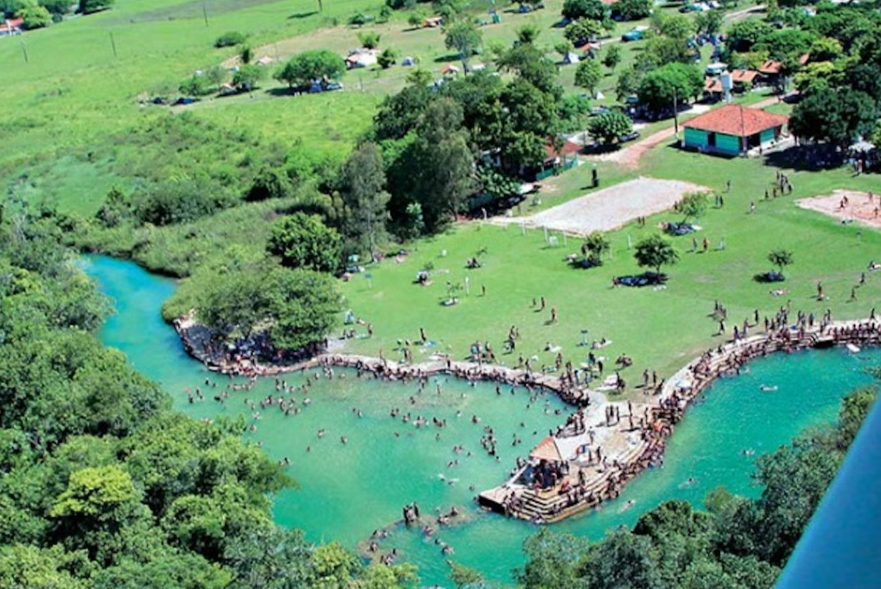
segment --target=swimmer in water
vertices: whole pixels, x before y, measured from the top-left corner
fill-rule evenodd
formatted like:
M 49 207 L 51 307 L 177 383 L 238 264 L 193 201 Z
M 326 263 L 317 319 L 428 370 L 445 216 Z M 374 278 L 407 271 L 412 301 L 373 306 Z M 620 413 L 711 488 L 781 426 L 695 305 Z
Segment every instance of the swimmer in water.
M 696 483 L 696 479 L 692 477 L 689 477 L 685 482 L 679 485 L 680 490 L 681 489 L 689 487 L 695 484 Z
M 631 499 L 626 502 L 619 511 L 619 513 L 626 511 L 634 506 L 636 502 L 635 500 Z
M 775 384 L 774 386 L 763 384 L 760 386 L 760 390 L 764 392 L 773 392 L 778 390 L 778 388 Z

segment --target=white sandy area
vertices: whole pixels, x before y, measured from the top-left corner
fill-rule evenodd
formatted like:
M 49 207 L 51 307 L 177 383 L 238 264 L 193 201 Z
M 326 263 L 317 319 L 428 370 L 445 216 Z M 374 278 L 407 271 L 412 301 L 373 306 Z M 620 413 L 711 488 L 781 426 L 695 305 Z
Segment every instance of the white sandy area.
M 550 229 L 578 235 L 586 235 L 594 231 L 607 231 L 619 228 L 641 216 L 647 216 L 672 208 L 681 198 L 684 193 L 708 189 L 688 182 L 641 177 L 634 180 L 618 184 L 583 196 L 539 213 L 525 217 L 495 217 L 492 222 L 503 224 L 523 224 L 529 227 L 546 227 Z

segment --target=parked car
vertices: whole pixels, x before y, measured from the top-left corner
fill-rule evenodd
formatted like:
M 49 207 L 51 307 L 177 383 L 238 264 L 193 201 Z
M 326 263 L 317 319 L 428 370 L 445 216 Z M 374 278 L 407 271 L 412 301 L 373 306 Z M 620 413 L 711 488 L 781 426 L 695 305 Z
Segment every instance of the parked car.
M 625 42 L 637 41 L 643 39 L 643 32 L 640 30 L 634 29 L 627 32 L 622 35 L 622 41 Z
M 637 131 L 632 131 L 621 136 L 620 135 L 618 139 L 619 143 L 623 143 L 627 142 L 632 141 L 640 137 L 640 133 Z
M 590 114 L 593 116 L 597 116 L 605 114 L 611 111 L 608 107 L 604 106 L 595 106 L 590 108 Z

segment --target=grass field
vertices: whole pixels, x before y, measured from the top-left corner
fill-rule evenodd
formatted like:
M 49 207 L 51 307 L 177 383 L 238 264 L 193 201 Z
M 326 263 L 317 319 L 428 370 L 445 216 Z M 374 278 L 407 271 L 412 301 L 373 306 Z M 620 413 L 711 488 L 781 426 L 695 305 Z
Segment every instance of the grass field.
M 401 264 L 385 261 L 370 270 L 371 281 L 358 274 L 343 287 L 351 309 L 375 326 L 375 338 L 351 340 L 348 349 L 374 355 L 381 348 L 388 358 L 398 339 L 416 339 L 421 325 L 442 350 L 464 358 L 472 341 L 488 341 L 499 351 L 511 325 L 519 327 L 523 338 L 514 354 L 499 357 L 508 365 L 516 364 L 518 354 L 539 356 L 541 363 L 551 364 L 554 354 L 542 351 L 548 342 L 562 346 L 565 358 L 582 362 L 587 352 L 577 346 L 584 328 L 590 340 L 606 337 L 614 342 L 602 352 L 610 360 L 625 352 L 635 358 L 634 366 L 623 373 L 624 379 L 636 383 L 645 367 L 667 376 L 700 351 L 721 342 L 717 323 L 709 317 L 717 299 L 729 308 L 729 327 L 751 317 L 755 308 L 768 315 L 789 302 L 792 308 L 820 314 L 830 307 L 837 318 L 866 316 L 881 296 L 881 277 L 870 276 L 866 285 L 859 288 L 857 302 L 848 302 L 851 289 L 881 245 L 881 234 L 843 225 L 830 218 L 796 208 L 796 198 L 827 193 L 837 187 L 871 190 L 873 180 L 852 177 L 846 170 L 819 173 L 787 171 L 796 189 L 791 196 L 763 201 L 764 189 L 775 177 L 775 169 L 758 160 L 713 158 L 661 146 L 647 153 L 641 173 L 657 177 L 683 179 L 723 190 L 729 179 L 733 185 L 722 209 L 712 208 L 700 221 L 699 241 L 706 237 L 713 243 L 709 253 L 689 253 L 691 237 L 673 238 L 681 262 L 667 269 L 670 279 L 665 290 L 611 288 L 612 276 L 640 272 L 627 245 L 655 232 L 661 220 L 680 220 L 674 212 L 649 217 L 646 229 L 630 226 L 609 235 L 612 245 L 611 256 L 600 269 L 578 270 L 568 267 L 563 256 L 577 251 L 580 242 L 558 236 L 558 247 L 547 246 L 542 231 L 471 224 L 422 244 Z M 771 269 L 766 254 L 781 247 L 794 252 L 795 264 L 786 269 L 788 296 L 773 297 L 769 286 L 752 280 L 755 274 Z M 471 296 L 459 292 L 460 304 L 447 308 L 439 303 L 447 297 L 447 281 L 462 285 L 469 277 Z M 438 275 L 430 287 L 414 285 L 415 273 L 428 264 L 450 273 Z M 486 247 L 482 269 L 466 270 L 464 261 Z M 814 299 L 817 281 L 821 281 L 831 300 L 821 303 Z M 546 296 L 548 309 L 538 314 L 531 305 L 533 298 Z M 560 320 L 556 325 L 546 325 L 552 305 L 558 309 Z M 750 200 L 757 201 L 757 214 L 748 214 Z M 727 243 L 725 251 L 714 251 L 721 238 Z M 576 179 L 581 169 L 560 178 Z M 481 286 L 486 286 L 487 296 L 480 296 Z
M 342 0 L 326 4 L 320 13 L 316 1 L 276 2 L 261 0 L 120 0 L 112 10 L 87 17 L 73 17 L 60 24 L 12 38 L 0 38 L 0 62 L 4 63 L 4 83 L 0 88 L 0 102 L 16 107 L 7 111 L 0 126 L 0 176 L 16 181 L 22 176 L 49 178 L 27 194 L 59 202 L 62 210 L 88 214 L 97 209 L 110 184 L 126 185 L 126 179 L 108 177 L 106 167 L 91 160 L 90 152 L 100 152 L 108 137 L 126 133 L 132 127 L 167 113 L 188 110 L 228 128 L 248 127 L 267 140 L 307 142 L 316 151 L 341 159 L 365 130 L 382 97 L 402 87 L 407 68 L 348 72 L 344 79 L 347 90 L 333 95 L 292 97 L 278 91 L 283 88 L 269 77 L 258 92 L 222 99 L 207 99 L 185 109 L 145 105 L 152 96 L 175 90 L 180 82 L 198 69 L 235 61 L 235 49 L 213 49 L 213 40 L 233 29 L 247 34 L 256 54 L 281 60 L 304 48 L 326 48 L 341 53 L 358 45 L 358 29 L 344 25 L 358 11 L 378 16 L 382 3 L 378 0 Z M 383 45 L 420 59 L 421 66 L 437 72 L 444 63 L 457 60 L 445 47 L 440 29 L 410 29 L 406 12 L 395 12 L 388 23 L 366 25 L 363 30 L 381 32 Z M 511 44 L 519 27 L 530 22 L 543 30 L 538 44 L 557 60 L 553 47 L 563 36 L 558 24 L 563 0 L 548 0 L 546 10 L 518 15 L 512 6 L 501 9 L 502 24 L 482 27 L 486 43 Z M 561 66 L 560 82 L 569 91 L 581 93 L 572 83 L 575 66 Z M 615 75 L 606 75 L 600 87 L 607 103 L 614 102 Z M 624 43 L 621 71 L 634 59 L 642 43 Z M 639 23 L 619 23 L 609 38 L 616 42 L 622 32 Z M 482 3 L 473 4 L 474 16 L 487 16 Z
M 665 213 L 649 219 L 648 228 L 628 227 L 610 235 L 613 256 L 599 270 L 571 270 L 562 259 L 579 247 L 576 242 L 549 248 L 542 232 L 468 224 L 414 246 L 414 253 L 399 265 L 388 261 L 370 270 L 372 281 L 358 274 L 343 289 L 353 310 L 376 326 L 375 339 L 351 341 L 350 351 L 390 354 L 398 339 L 416 339 L 420 325 L 458 358 L 466 354 L 470 342 L 489 340 L 499 349 L 510 325 L 518 325 L 524 337 L 516 354 L 503 358 L 510 365 L 520 353 L 551 361 L 543 349 L 548 342 L 563 346 L 566 356 L 576 360 L 582 355 L 575 345 L 586 328 L 589 339 L 612 338 L 606 356 L 628 353 L 636 360 L 633 374 L 648 366 L 666 374 L 715 341 L 716 324 L 707 317 L 717 299 L 730 307 L 732 321 L 740 321 L 757 308 L 768 313 L 791 299 L 793 307 L 818 312 L 825 308 L 811 299 L 817 281 L 822 279 L 837 317 L 865 315 L 881 291 L 874 281 L 860 289 L 857 303 L 846 302 L 855 280 L 881 242 L 877 232 L 864 231 L 858 243 L 855 228 L 795 207 L 793 199 L 843 188 L 872 189 L 871 180 L 851 177 L 846 171 L 790 172 L 796 194 L 766 203 L 761 198 L 776 169 L 759 160 L 712 158 L 659 146 L 645 154 L 638 171 L 603 162 L 597 165 L 604 186 L 640 175 L 687 180 L 719 189 L 732 182 L 724 209 L 711 209 L 700 222 L 713 245 L 725 238 L 727 250 L 702 254 L 685 253 L 691 238 L 675 239 L 681 258 L 665 290 L 611 289 L 612 276 L 638 272 L 627 245 L 652 232 L 659 221 L 676 217 Z M 113 10 L 0 41 L 0 60 L 6 65 L 0 99 L 11 108 L 0 125 L 0 174 L 19 197 L 56 200 L 63 210 L 91 216 L 110 187 L 133 181 L 113 173 L 116 156 L 133 154 L 105 148 L 137 126 L 183 110 L 142 105 L 154 92 L 173 87 L 195 70 L 234 59 L 234 50 L 212 48 L 215 37 L 232 29 L 248 33 L 257 53 L 281 60 L 301 49 L 323 47 L 342 52 L 357 45 L 357 30 L 343 24 L 357 11 L 378 14 L 381 4 L 371 0 L 344 0 L 327 4 L 321 14 L 313 1 L 213 0 L 206 2 L 171 0 L 121 0 Z M 298 97 L 280 95 L 273 81 L 251 95 L 206 100 L 187 108 L 193 115 L 227 128 L 248 128 L 263 140 L 305 145 L 312 152 L 342 158 L 367 127 L 382 97 L 402 86 L 405 67 L 388 70 L 348 72 L 344 92 Z M 405 14 L 396 14 L 390 22 L 364 27 L 382 33 L 382 44 L 418 58 L 433 72 L 452 59 L 437 29 L 409 30 Z M 551 52 L 562 31 L 555 27 L 563 0 L 549 0 L 544 11 L 523 15 L 502 11 L 502 24 L 483 28 L 485 39 L 510 43 L 520 25 L 533 22 L 543 30 L 539 44 Z M 544 182 L 540 202 L 526 202 L 517 213 L 529 214 L 588 192 L 592 165 L 584 165 Z M 752 281 L 753 274 L 769 269 L 765 254 L 780 247 L 794 250 L 796 264 L 787 270 L 789 297 L 771 298 L 768 287 Z M 446 283 L 462 284 L 469 277 L 471 293 L 453 308 L 439 305 L 448 296 Z M 424 288 L 412 284 L 416 272 L 429 264 L 449 271 Z M 532 298 L 543 296 L 561 313 L 558 325 L 545 325 L 550 312 L 534 313 Z M 486 247 L 483 269 L 465 271 L 465 260 Z M 571 92 L 575 66 L 561 67 L 561 83 Z M 624 43 L 623 70 L 641 47 Z M 606 76 L 600 88 L 613 100 L 615 76 Z M 665 120 L 645 127 L 644 136 L 672 124 Z M 741 100 L 754 103 L 765 95 L 753 92 Z M 748 214 L 750 199 L 758 201 L 758 213 Z M 205 247 L 219 247 L 223 240 L 205 239 Z M 792 107 L 781 103 L 770 110 L 787 113 Z M 635 25 L 623 22 L 612 37 Z M 227 216 L 260 215 L 257 209 Z

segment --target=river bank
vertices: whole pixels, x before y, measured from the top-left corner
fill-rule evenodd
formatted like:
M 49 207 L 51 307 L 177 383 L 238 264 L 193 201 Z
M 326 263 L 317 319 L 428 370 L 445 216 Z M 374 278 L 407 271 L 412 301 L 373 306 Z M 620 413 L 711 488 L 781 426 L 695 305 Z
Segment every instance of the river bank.
M 256 378 L 320 368 L 345 367 L 389 381 L 418 381 L 423 388 L 430 376 L 449 375 L 471 383 L 480 380 L 550 392 L 577 409 L 530 453 L 528 462 L 518 457 L 514 475 L 506 483 L 480 493 L 476 499 L 481 506 L 511 516 L 537 523 L 556 522 L 618 497 L 624 485 L 646 469 L 662 463 L 666 443 L 688 406 L 722 374 L 737 374 L 748 360 L 775 352 L 841 345 L 863 346 L 881 344 L 881 332 L 874 317 L 864 320 L 833 322 L 830 314 L 817 322 L 802 313 L 790 324 L 787 311 L 779 313 L 773 320 L 765 322 L 765 332 L 747 337 L 735 330 L 736 338 L 697 357 L 668 379 L 643 383 L 644 401 L 610 401 L 602 391 L 590 387 L 591 375 L 568 366 L 561 376 L 479 362 L 457 361 L 437 355 L 431 362 L 401 363 L 382 358 L 335 353 L 322 353 L 283 365 L 263 365 L 247 357 L 230 361 L 216 352 L 215 335 L 188 317 L 176 320 L 174 326 L 187 352 L 214 371 Z M 494 449 L 496 441 L 490 430 L 489 442 Z M 618 383 L 603 382 L 607 390 Z
M 449 559 L 477 570 L 496 587 L 513 585 L 512 571 L 525 563 L 521 544 L 537 530 L 530 522 L 479 510 L 469 488 L 487 489 L 508 478 L 508 466 L 565 418 L 566 407 L 550 394 L 533 403 L 521 389 L 497 396 L 493 385 L 481 381 L 472 386 L 454 377 L 434 377 L 444 388 L 440 397 L 430 388 L 412 407 L 407 399 L 417 388 L 410 383 L 355 377 L 353 371 L 340 372 L 340 378 L 313 380 L 308 373 L 283 376 L 291 386 L 309 382 L 312 404 L 297 417 L 267 410 L 256 433 L 245 432 L 244 438 L 260 445 L 275 460 L 291 457 L 290 474 L 299 482 L 298 488 L 284 489 L 273 497 L 273 516 L 280 525 L 303 530 L 310 542 L 337 540 L 355 551 L 373 531 L 400 519 L 401 506 L 417 500 L 427 513 L 462 506 L 474 517 L 466 525 L 445 527 L 434 535 L 455 548 L 454 556 L 447 556 L 417 528 L 392 527 L 390 538 L 379 542 L 384 554 L 397 547 L 400 560 L 418 565 L 423 586 L 448 586 Z M 736 495 L 755 498 L 761 491 L 752 480 L 754 459 L 788 442 L 803 429 L 834 421 L 842 394 L 871 382 L 864 368 L 881 363 L 881 350 L 875 347 L 854 355 L 840 349 L 774 354 L 754 360 L 736 377 L 717 379 L 708 391 L 693 402 L 665 447 L 663 468 L 649 468 L 622 488 L 620 498 L 555 524 L 554 530 L 596 540 L 619 526 L 633 527 L 642 514 L 668 500 L 685 500 L 700 509 L 707 492 L 721 485 Z M 184 390 L 218 378 L 185 352 L 176 332 L 160 318 L 160 306 L 175 288 L 174 282 L 148 273 L 131 262 L 88 255 L 84 268 L 115 303 L 116 313 L 110 316 L 99 334 L 105 345 L 120 349 L 138 370 L 161 385 L 173 398 L 176 409 L 197 419 L 250 419 L 252 413 L 241 397 L 263 398 L 276 393 L 271 378 L 257 381 L 252 391 L 236 394 L 238 400 L 224 405 L 210 400 L 189 404 Z M 406 406 L 415 413 L 449 420 L 447 428 L 415 428 L 389 416 L 391 408 Z M 476 445 L 485 425 L 492 425 L 499 440 L 524 439 L 522 445 L 499 444 L 500 463 Z M 328 437 L 316 442 L 317 428 L 328 428 Z M 762 383 L 780 387 L 774 393 L 761 391 Z M 244 384 L 244 379 L 225 377 L 219 381 Z M 453 444 L 465 444 L 466 452 L 455 454 Z M 475 414 L 483 419 L 478 426 L 466 418 Z M 361 419 L 350 411 L 356 406 L 365 412 Z M 349 436 L 349 444 L 339 444 L 338 435 Z

